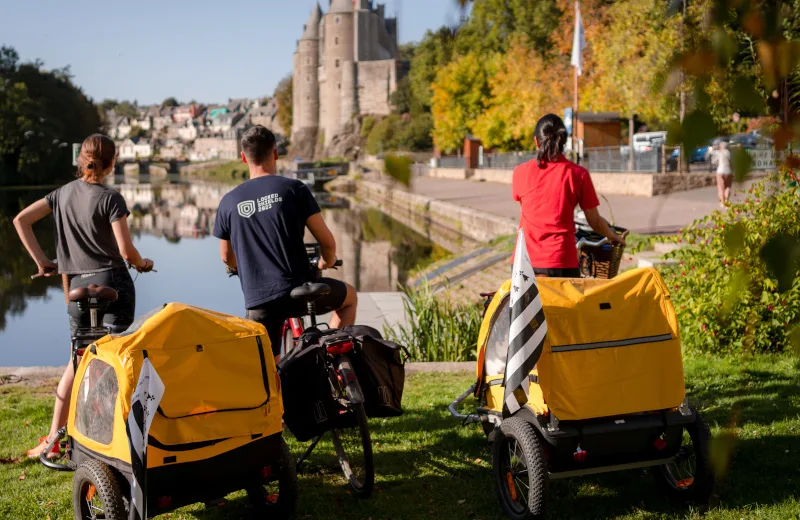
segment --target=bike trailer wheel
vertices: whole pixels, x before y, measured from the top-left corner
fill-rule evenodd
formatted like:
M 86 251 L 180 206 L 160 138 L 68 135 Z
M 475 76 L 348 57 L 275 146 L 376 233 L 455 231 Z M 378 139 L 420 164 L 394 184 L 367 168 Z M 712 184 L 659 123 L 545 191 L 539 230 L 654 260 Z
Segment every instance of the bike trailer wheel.
M 682 443 L 672 463 L 654 468 L 653 472 L 657 482 L 664 490 L 670 499 L 680 500 L 697 505 L 706 505 L 714 489 L 714 477 L 709 457 L 710 430 L 698 413 L 692 408 L 695 415 L 695 422 L 684 425 Z
M 128 518 L 124 507 L 122 494 L 114 472 L 105 464 L 96 460 L 90 460 L 81 464 L 76 471 L 73 480 L 73 501 L 74 519 L 79 520 L 95 520 L 99 519 L 112 520 L 124 520 Z
M 268 475 L 261 475 L 257 482 L 246 490 L 255 511 L 256 518 L 287 519 L 292 516 L 296 507 L 298 496 L 298 483 L 295 464 L 291 457 L 287 444 L 281 438 L 280 443 L 280 452 L 277 462 L 277 467 L 272 466 L 273 472 Z
M 521 418 L 513 417 L 502 422 L 495 436 L 493 447 L 493 476 L 496 494 L 503 510 L 510 519 L 517 520 L 539 520 L 545 517 L 549 486 L 549 475 L 543 446 L 532 426 Z
M 353 404 L 350 413 L 354 414 L 356 423 L 353 427 L 331 430 L 333 445 L 343 472 L 349 484 L 355 495 L 361 498 L 366 498 L 371 495 L 374 485 L 374 470 L 371 440 L 368 428 L 367 417 L 363 403 Z

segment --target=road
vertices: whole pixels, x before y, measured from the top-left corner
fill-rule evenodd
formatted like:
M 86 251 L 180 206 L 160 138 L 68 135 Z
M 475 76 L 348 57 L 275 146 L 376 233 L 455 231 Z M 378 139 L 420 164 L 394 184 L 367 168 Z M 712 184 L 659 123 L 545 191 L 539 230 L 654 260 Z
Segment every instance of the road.
M 618 225 L 642 234 L 670 233 L 682 228 L 694 221 L 707 215 L 719 208 L 716 186 L 651 197 L 643 197 L 616 195 L 601 196 L 601 214 Z M 516 220 L 519 216 L 519 205 L 511 199 L 511 185 L 467 180 L 453 180 L 424 177 L 415 177 L 411 187 L 412 192 L 440 200 L 469 207 Z M 751 180 L 734 186 L 736 193 L 746 191 L 755 180 Z

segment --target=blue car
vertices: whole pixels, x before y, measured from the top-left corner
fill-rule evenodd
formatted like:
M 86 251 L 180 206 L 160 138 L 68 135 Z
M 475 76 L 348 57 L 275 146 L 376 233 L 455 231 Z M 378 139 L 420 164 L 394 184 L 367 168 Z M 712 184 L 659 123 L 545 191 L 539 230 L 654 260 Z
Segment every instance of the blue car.
M 695 148 L 692 152 L 689 158 L 690 163 L 706 162 L 709 158 L 712 151 L 711 142 L 706 144 Z M 679 147 L 672 151 L 672 159 L 677 162 L 679 158 L 680 151 Z

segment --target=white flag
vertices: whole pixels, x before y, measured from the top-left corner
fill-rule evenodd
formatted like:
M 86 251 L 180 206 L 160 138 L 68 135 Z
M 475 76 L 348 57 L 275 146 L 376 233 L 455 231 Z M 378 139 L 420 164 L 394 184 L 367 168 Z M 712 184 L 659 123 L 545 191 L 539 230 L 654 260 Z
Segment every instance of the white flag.
M 509 344 L 504 379 L 504 411 L 506 415 L 513 415 L 527 402 L 529 393 L 529 374 L 534 368 L 542 352 L 547 331 L 547 326 L 534 272 L 528 254 L 523 230 L 519 230 L 514 260 L 509 306 L 510 322 Z
M 130 448 L 133 477 L 132 481 L 129 520 L 146 520 L 147 516 L 146 491 L 146 469 L 147 465 L 146 452 L 149 429 L 165 390 L 165 386 L 152 365 L 149 359 L 145 358 L 142 365 L 138 382 L 131 399 L 131 406 L 126 425 Z
M 587 47 L 578 0 L 575 3 L 575 27 L 573 41 L 573 46 L 571 60 L 571 65 L 577 69 L 577 73 L 580 77 L 582 73 L 582 51 Z

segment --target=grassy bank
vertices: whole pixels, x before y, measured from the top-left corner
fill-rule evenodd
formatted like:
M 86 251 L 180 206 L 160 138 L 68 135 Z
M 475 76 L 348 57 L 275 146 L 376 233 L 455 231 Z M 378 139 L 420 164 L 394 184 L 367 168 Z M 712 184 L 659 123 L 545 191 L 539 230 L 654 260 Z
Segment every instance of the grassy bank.
M 239 184 L 248 178 L 249 172 L 247 165 L 237 160 L 219 164 L 213 163 L 205 167 L 201 165 L 189 172 L 185 173 L 188 178 L 214 181 L 229 184 Z
M 489 453 L 483 436 L 476 427 L 464 428 L 447 414 L 446 405 L 473 381 L 470 374 L 417 374 L 408 378 L 404 400 L 405 416 L 388 420 L 373 420 L 370 424 L 375 445 L 376 492 L 372 500 L 356 501 L 348 493 L 329 444 L 319 446 L 306 472 L 300 476 L 301 495 L 297 519 L 410 519 L 423 518 L 503 519 L 492 490 Z M 714 507 L 702 518 L 739 520 L 743 518 L 800 519 L 800 365 L 791 357 L 764 357 L 748 360 L 691 360 L 686 363 L 687 389 L 712 428 L 715 439 L 712 451 L 724 470 Z M 26 519 L 71 518 L 70 474 L 57 473 L 18 458 L 45 429 L 49 418 L 53 381 L 39 387 L 0 385 L 0 518 Z M 552 519 L 672 519 L 701 518 L 700 512 L 669 504 L 661 496 L 646 469 L 558 481 L 552 484 Z M 217 520 L 245 518 L 249 511 L 246 498 L 240 493 L 231 495 L 227 504 L 209 511 L 199 504 L 160 518 Z M 292 450 L 296 457 L 303 446 L 291 440 Z

